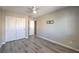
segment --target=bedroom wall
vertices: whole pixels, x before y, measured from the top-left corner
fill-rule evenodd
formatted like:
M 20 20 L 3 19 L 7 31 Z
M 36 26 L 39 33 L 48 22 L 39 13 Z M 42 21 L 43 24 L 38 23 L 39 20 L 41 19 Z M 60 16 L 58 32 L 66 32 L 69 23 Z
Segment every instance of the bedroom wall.
M 79 7 L 67 7 L 65 8 L 60 10 L 56 10 L 56 11 L 42 16 L 38 18 L 37 19 L 37 35 L 40 36 L 47 38 L 50 40 L 53 40 L 57 42 L 61 43 L 65 45 L 67 45 L 74 48 L 79 49 Z M 50 19 L 54 20 L 54 24 L 48 24 L 46 23 L 48 19 L 49 21 Z
M 2 38 L 2 11 L 1 13 L 2 10 L 0 8 L 0 44 L 1 46 Z

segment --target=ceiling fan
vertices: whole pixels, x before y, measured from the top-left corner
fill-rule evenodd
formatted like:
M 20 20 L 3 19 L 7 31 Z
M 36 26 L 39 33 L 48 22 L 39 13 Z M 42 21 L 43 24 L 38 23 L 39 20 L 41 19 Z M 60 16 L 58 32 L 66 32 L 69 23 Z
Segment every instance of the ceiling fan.
M 37 6 L 33 6 L 32 9 L 34 14 L 36 14 L 38 9 L 38 7 Z
M 31 15 L 37 14 L 37 13 L 39 9 L 39 7 L 37 6 L 30 6 L 32 7 L 27 7 L 26 13 L 27 12 L 29 14 L 33 14 Z

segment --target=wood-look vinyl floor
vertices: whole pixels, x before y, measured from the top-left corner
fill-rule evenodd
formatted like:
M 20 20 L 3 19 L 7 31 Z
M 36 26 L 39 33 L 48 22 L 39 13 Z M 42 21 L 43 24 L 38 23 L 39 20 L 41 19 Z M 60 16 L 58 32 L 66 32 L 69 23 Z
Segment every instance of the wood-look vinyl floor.
M 1 53 L 75 53 L 77 52 L 71 49 L 66 48 L 62 46 L 56 44 L 48 41 L 41 38 L 35 37 L 36 36 L 32 36 L 28 39 L 21 39 L 9 42 L 8 42 L 1 47 L 0 50 Z

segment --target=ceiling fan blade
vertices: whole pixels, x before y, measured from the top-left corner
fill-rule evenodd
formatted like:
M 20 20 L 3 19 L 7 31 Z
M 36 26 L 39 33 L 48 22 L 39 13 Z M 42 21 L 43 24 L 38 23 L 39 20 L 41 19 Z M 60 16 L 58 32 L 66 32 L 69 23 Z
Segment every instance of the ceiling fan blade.
M 32 11 L 28 10 L 24 11 L 27 13 L 32 13 Z

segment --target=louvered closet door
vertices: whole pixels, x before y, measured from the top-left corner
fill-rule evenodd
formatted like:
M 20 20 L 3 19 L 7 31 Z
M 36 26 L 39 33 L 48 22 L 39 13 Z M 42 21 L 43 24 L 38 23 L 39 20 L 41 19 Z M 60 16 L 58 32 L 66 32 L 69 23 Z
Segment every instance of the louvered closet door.
M 16 38 L 18 39 L 25 38 L 25 18 L 17 18 L 16 25 Z
M 16 18 L 15 17 L 7 16 L 5 18 L 5 40 L 6 42 L 16 40 Z

